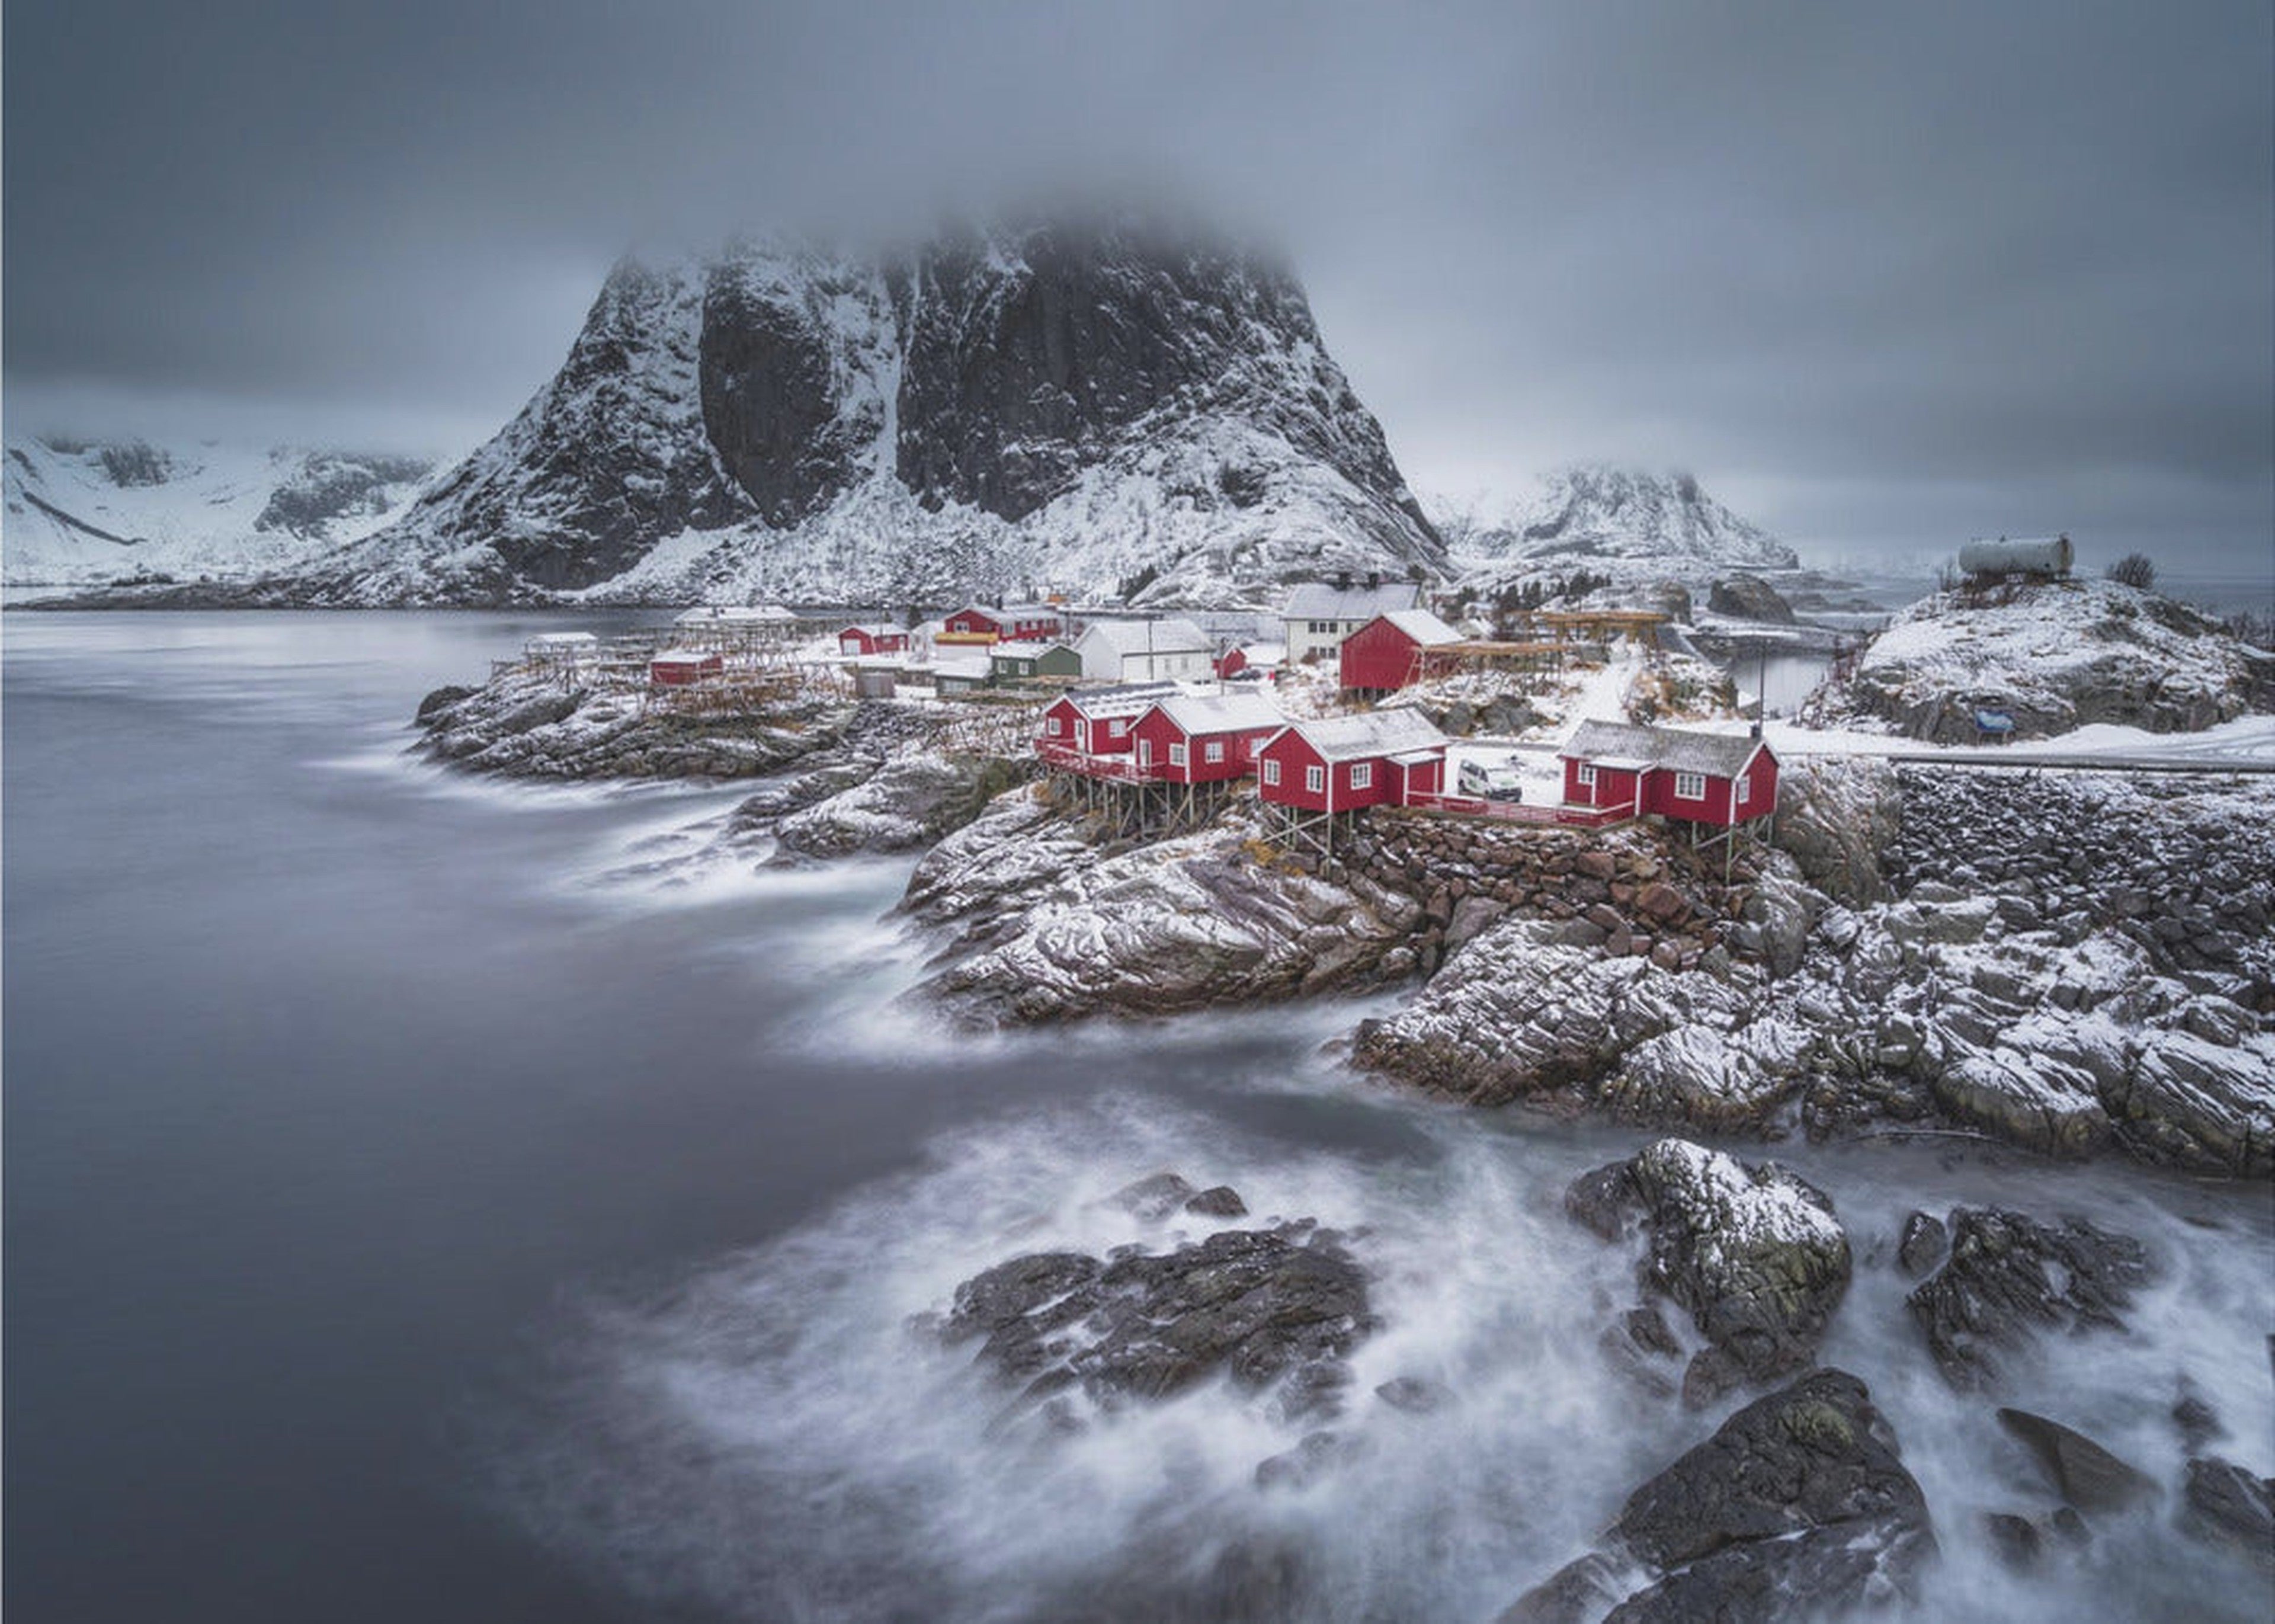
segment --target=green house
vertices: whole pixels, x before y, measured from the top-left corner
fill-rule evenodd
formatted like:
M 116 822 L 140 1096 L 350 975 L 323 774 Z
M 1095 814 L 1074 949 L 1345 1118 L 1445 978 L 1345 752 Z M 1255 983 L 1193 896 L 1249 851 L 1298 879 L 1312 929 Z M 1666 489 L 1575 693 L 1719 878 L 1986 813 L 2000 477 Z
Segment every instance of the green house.
M 1073 648 L 1062 643 L 1024 641 L 997 644 L 990 653 L 992 679 L 997 683 L 1047 679 L 1077 680 L 1082 675 L 1081 657 Z

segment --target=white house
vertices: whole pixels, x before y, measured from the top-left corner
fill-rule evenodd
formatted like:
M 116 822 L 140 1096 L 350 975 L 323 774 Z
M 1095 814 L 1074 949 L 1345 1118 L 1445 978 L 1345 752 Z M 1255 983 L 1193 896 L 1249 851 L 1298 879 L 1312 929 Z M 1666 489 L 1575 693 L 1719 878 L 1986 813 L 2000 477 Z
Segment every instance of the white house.
M 1380 616 L 1422 607 L 1423 587 L 1410 583 L 1401 582 L 1343 587 L 1326 583 L 1306 583 L 1293 588 L 1282 610 L 1287 662 L 1299 663 L 1314 657 L 1334 657 L 1345 638 Z
M 1194 679 L 1205 680 L 1213 676 L 1214 641 L 1190 620 L 1173 617 L 1156 620 L 1104 620 L 1092 622 L 1072 646 L 1081 658 L 1085 678 L 1115 683 Z

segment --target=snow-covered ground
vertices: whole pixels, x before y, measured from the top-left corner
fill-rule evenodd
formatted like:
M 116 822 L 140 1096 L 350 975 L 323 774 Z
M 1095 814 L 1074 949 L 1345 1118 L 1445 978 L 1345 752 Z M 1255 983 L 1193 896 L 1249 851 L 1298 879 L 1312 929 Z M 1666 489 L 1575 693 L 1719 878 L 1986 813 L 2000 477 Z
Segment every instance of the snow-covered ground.
M 2090 758 L 2120 764 L 2130 762 L 2275 767 L 2275 715 L 2254 714 L 2194 733 L 2153 733 L 2143 729 L 2104 723 L 2090 724 L 2055 736 L 2005 744 L 1939 745 L 1882 732 L 1804 727 L 1790 721 L 1771 721 L 1765 735 L 1780 756 L 1830 755 L 1925 757 L 1991 754 L 2024 763 L 2033 759 Z M 1742 720 L 1703 724 L 1719 731 L 1741 731 L 1750 724 Z

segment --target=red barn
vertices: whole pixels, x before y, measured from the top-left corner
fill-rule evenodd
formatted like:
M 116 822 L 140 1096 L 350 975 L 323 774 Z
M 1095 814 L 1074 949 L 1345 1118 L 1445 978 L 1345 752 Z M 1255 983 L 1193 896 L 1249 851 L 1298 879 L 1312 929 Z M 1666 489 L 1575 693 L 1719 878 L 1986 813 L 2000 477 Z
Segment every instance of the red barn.
M 1750 736 L 1591 721 L 1582 723 L 1562 752 L 1567 804 L 1595 807 L 1628 807 L 1636 812 L 1727 827 L 1769 815 L 1777 804 L 1777 759 L 1764 740 Z
M 1379 804 L 1403 805 L 1415 796 L 1443 793 L 1446 738 L 1427 718 L 1410 709 L 1396 709 L 1324 720 L 1290 722 L 1257 751 L 1260 796 L 1268 803 L 1310 812 L 1334 813 Z
M 649 668 L 651 683 L 657 686 L 684 686 L 721 676 L 723 672 L 723 659 L 718 652 L 676 648 L 661 651 L 651 657 Z
M 908 652 L 911 646 L 911 635 L 907 630 L 887 623 L 858 623 L 843 627 L 838 636 L 842 653 L 848 656 L 873 657 L 877 655 Z
M 1255 673 L 1268 680 L 1276 677 L 1279 668 L 1286 661 L 1286 649 L 1283 644 L 1258 643 L 1231 646 L 1219 654 L 1214 662 L 1214 674 L 1220 679 L 1228 679 L 1244 673 Z
M 1062 694 L 1043 711 L 1038 739 L 1039 753 L 1079 770 L 1080 757 L 1129 755 L 1135 747 L 1134 726 L 1140 716 L 1157 701 L 1178 693 L 1175 684 L 1148 683 L 1076 691 Z
M 1179 695 L 1157 700 L 1138 719 L 1132 729 L 1138 768 L 1165 782 L 1184 784 L 1227 782 L 1250 774 L 1258 747 L 1288 723 L 1275 706 L 1260 693 Z
M 1426 610 L 1409 609 L 1380 613 L 1343 640 L 1340 649 L 1341 687 L 1347 691 L 1379 694 L 1394 691 L 1421 679 L 1427 673 L 1432 652 L 1448 649 L 1464 641 L 1461 634 Z
M 1045 602 L 994 607 L 983 604 L 966 605 L 947 617 L 937 643 L 992 645 L 1000 641 L 1055 640 L 1064 634 L 1064 617 L 1057 607 Z

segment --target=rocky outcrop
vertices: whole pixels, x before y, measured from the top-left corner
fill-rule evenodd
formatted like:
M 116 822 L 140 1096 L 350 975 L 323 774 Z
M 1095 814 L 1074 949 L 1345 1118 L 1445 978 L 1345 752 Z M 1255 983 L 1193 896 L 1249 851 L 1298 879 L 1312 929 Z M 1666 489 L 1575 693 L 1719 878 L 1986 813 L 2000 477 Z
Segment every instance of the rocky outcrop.
M 1882 855 L 1894 844 L 1901 828 L 1904 801 L 1898 776 L 1886 763 L 1868 758 L 1802 757 L 1780 764 L 1775 826 L 1776 843 L 1794 857 L 1803 879 L 1832 899 L 1852 907 L 1865 907 L 1884 900 L 1888 891 Z
M 1050 1022 L 1103 1013 L 1151 1014 L 1281 1000 L 1393 983 L 1414 973 L 1417 959 L 1410 943 L 1424 911 L 1411 898 L 1359 879 L 1337 882 L 1299 872 L 1259 842 L 1260 827 L 1239 812 L 1198 833 L 1130 847 L 1099 846 L 1079 820 L 1036 801 L 1012 800 L 938 846 L 912 874 L 903 909 L 951 934 L 942 965 L 918 991 L 961 1023 L 981 1027 Z
M 2075 1220 L 2052 1226 L 2017 1212 L 1992 1208 L 1959 1208 L 1949 1214 L 1950 1249 L 1939 1270 L 1908 1294 L 1908 1306 L 1939 1368 L 1954 1386 L 1963 1389 L 1991 1386 L 2000 1376 L 2000 1356 L 2020 1350 L 2036 1335 L 2093 1328 L 2122 1329 L 2121 1312 L 2150 1273 L 2146 1250 L 2135 1240 Z
M 423 752 L 432 759 L 466 769 L 510 777 L 572 779 L 663 777 L 732 779 L 771 774 L 826 748 L 843 744 L 860 726 L 890 726 L 877 711 L 821 697 L 790 699 L 757 709 L 713 712 L 648 707 L 634 691 L 589 688 L 554 675 L 524 671 L 508 674 L 476 691 L 437 690 L 419 707 Z
M 1331 1417 L 1341 1407 L 1348 1354 L 1374 1327 L 1365 1275 L 1337 1235 L 1307 1221 L 1256 1229 L 1221 1229 L 1199 1241 L 1160 1252 L 1125 1246 L 1104 1258 L 1067 1250 L 1011 1258 L 961 1284 L 937 1330 L 949 1346 L 978 1341 L 977 1357 L 1018 1392 L 1007 1416 L 1039 1409 L 1046 1425 L 1078 1425 L 1083 1418 L 1069 1401 L 1076 1392 L 1107 1411 L 1130 1401 L 1162 1400 L 1221 1377 L 1251 1392 L 1270 1393 L 1276 1413 L 1292 1421 Z
M 2207 1544 L 2234 1551 L 2270 1574 L 2275 1574 L 2275 1478 L 2259 1477 L 2233 1462 L 2219 1457 L 2196 1457 L 2187 1463 L 2179 1525 L 2189 1535 Z
M 1924 1497 L 1900 1458 L 1895 1438 L 1861 1381 L 1843 1371 L 1822 1369 L 1748 1406 L 1629 1497 L 1599 1552 L 1583 1558 L 1523 1597 L 1502 1616 L 1502 1624 L 1575 1624 L 1609 1614 L 1622 1624 L 1660 1624 L 1704 1620 L 1795 1620 L 1843 1615 L 1856 1607 L 1908 1598 L 1936 1546 Z
M 775 826 L 776 862 L 836 858 L 860 853 L 889 853 L 928 847 L 948 833 L 969 824 L 994 797 L 1033 778 L 1032 760 L 943 752 L 920 745 L 896 752 L 858 782 L 785 817 Z
M 1852 665 L 1812 699 L 1804 715 L 1831 722 L 1876 721 L 1914 738 L 1955 744 L 1977 742 L 1976 711 L 1997 710 L 2013 718 L 2016 737 L 2047 736 L 2099 721 L 2161 732 L 2195 731 L 2250 712 L 2275 711 L 2275 657 L 2241 644 L 2203 613 L 2172 600 L 2107 580 L 2005 581 L 1937 594 L 1899 615 Z
M 1791 605 L 1770 584 L 1753 575 L 1737 574 L 1714 580 L 1709 595 L 1708 608 L 1712 614 L 1744 621 L 1782 625 L 1795 625 L 1796 617 Z
M 2083 1514 L 2119 1513 L 2159 1495 L 2154 1480 L 2076 1430 L 2032 1412 L 2003 1407 L 1996 1412 L 2002 1426 L 2030 1452 L 2065 1504 Z
M 1749 1168 L 1729 1155 L 1670 1138 L 1583 1177 L 1567 1195 L 1568 1211 L 1609 1239 L 1631 1218 L 1640 1219 L 1649 1241 L 1640 1283 L 1684 1309 L 1708 1347 L 1691 1359 L 1682 1379 L 1685 1401 L 1704 1404 L 1736 1385 L 1765 1382 L 1808 1365 L 1852 1273 L 1849 1244 L 1826 1196 L 1772 1162 Z

